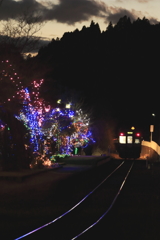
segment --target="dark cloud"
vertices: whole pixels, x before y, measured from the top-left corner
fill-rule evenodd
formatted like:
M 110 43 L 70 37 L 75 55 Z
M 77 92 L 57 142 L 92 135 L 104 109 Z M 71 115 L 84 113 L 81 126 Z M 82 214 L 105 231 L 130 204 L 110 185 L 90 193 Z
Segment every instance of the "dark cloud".
M 41 16 L 38 21 L 46 21 L 55 20 L 58 22 L 65 23 L 73 26 L 76 22 L 80 22 L 92 19 L 92 17 L 98 17 L 103 18 L 105 22 L 112 21 L 113 24 L 117 23 L 119 19 L 125 15 L 127 15 L 132 21 L 138 18 L 143 18 L 144 16 L 142 12 L 133 10 L 130 11 L 126 9 L 115 7 L 110 7 L 101 1 L 91 0 L 61 0 L 56 4 L 53 3 L 53 1 L 45 2 L 44 1 L 38 2 L 35 0 L 23 0 L 19 1 L 11 0 L 3 0 L 2 4 L 0 7 L 0 20 L 6 20 L 10 18 L 14 19 L 24 12 L 33 13 L 36 15 Z M 151 18 L 153 23 L 158 22 L 157 19 Z M 136 0 L 143 2 L 150 0 Z
M 58 4 L 53 4 L 49 2 L 44 5 L 43 2 L 38 2 L 35 0 L 23 0 L 16 2 L 18 1 L 10 0 L 3 0 L 2 4 L 0 8 L 0 19 L 2 20 L 6 20 L 10 18 L 14 19 L 24 12 L 31 12 L 42 16 L 41 21 L 55 20 L 58 22 L 70 24 L 74 24 L 74 23 L 83 21 L 88 20 L 93 16 L 101 16 L 101 14 L 106 12 L 106 7 L 104 3 L 102 2 L 97 2 L 93 0 L 60 0 Z
M 45 9 L 45 7 L 41 4 L 39 3 L 35 0 L 24 0 L 20 1 L 8 0 L 3 0 L 1 5 L 0 8 L 0 20 L 8 20 L 9 18 L 14 19 L 18 17 L 23 13 L 25 12 L 32 13 L 39 13 L 43 14 L 43 12 Z
M 46 16 L 46 20 L 50 20 L 54 19 L 58 21 L 59 22 L 70 24 L 74 24 L 74 23 L 83 21 L 88 20 L 92 17 L 94 16 L 101 17 L 106 11 L 106 5 L 102 2 L 97 2 L 93 0 L 60 0 L 59 3 L 60 4 L 54 5 L 53 4 L 52 9 L 49 9 Z
M 142 12 L 137 12 L 140 14 L 138 14 L 133 10 L 130 11 L 122 8 L 121 8 L 112 7 L 108 8 L 108 13 L 106 17 L 106 20 L 104 21 L 109 22 L 111 21 L 113 24 L 116 24 L 121 17 L 125 16 L 125 15 L 131 19 L 131 21 L 133 21 L 139 17 L 140 17 L 141 13 Z
M 126 15 L 126 16 L 130 18 L 131 21 L 133 21 L 137 19 L 138 18 L 142 19 L 143 18 L 145 17 L 149 20 L 151 24 L 156 24 L 160 22 L 156 19 L 156 18 L 148 16 L 148 13 L 147 16 L 145 16 L 145 14 L 140 11 L 133 10 L 133 9 L 129 11 L 129 10 L 121 8 L 113 7 L 108 7 L 105 21 L 107 23 L 111 21 L 114 25 L 115 24 L 119 21 L 119 19 L 122 17 Z
M 150 23 L 152 24 L 156 24 L 160 23 L 156 18 L 151 18 L 153 17 L 149 18 Z

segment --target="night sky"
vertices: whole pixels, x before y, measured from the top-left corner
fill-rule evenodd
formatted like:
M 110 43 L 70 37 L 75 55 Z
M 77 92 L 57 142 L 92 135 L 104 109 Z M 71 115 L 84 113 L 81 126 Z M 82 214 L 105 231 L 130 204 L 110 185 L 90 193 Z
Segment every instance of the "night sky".
M 50 1 L 46 0 L 8 0 L 2 0 L 0 11 L 0 20 L 14 19 L 19 16 L 22 12 L 26 12 L 38 14 L 40 17 L 39 21 L 44 23 L 44 25 L 39 32 L 39 36 L 41 36 L 44 42 L 57 37 L 61 38 L 65 32 L 72 31 L 77 28 L 80 29 L 85 25 L 88 26 L 92 20 L 99 23 L 101 30 L 105 30 L 111 20 L 113 24 L 117 23 L 120 17 L 127 15 L 132 20 L 145 17 L 153 23 L 159 22 L 159 18 L 160 0 L 120 0 L 102 0 L 104 1 L 94 0 L 91 1 L 87 0 L 54 0 Z

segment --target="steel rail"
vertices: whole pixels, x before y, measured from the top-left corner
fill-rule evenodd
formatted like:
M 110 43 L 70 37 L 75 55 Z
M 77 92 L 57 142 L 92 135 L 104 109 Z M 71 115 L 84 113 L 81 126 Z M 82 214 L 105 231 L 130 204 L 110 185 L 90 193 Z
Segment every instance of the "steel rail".
M 117 199 L 117 198 L 119 195 L 125 183 L 132 168 L 134 164 L 134 162 L 133 162 L 126 175 L 118 191 L 111 204 L 109 207 L 99 219 L 87 228 L 77 235 L 70 240 L 74 240 L 76 239 L 82 235 L 93 227 L 103 219 L 106 214 L 110 211 Z
M 32 234 L 43 228 L 44 228 L 50 225 L 51 224 L 55 223 L 55 222 L 63 217 L 72 211 L 77 207 L 85 200 L 100 187 L 107 179 L 121 167 L 124 163 L 124 161 L 119 165 L 118 166 L 118 167 L 113 170 L 105 179 L 90 192 L 82 199 L 80 201 L 67 211 L 58 217 L 51 221 L 45 224 L 44 225 L 33 230 L 13 240 L 19 240 Z

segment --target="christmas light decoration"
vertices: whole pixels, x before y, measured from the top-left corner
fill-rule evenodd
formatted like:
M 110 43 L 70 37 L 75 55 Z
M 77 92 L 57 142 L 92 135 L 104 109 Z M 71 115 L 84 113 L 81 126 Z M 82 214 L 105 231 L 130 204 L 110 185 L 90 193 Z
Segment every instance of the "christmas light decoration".
M 43 79 L 39 80 L 34 80 L 29 88 L 23 86 L 21 78 L 15 70 L 13 66 L 9 61 L 10 60 L 6 60 L 1 62 L 1 66 L 4 68 L 0 71 L 0 81 L 3 80 L 9 81 L 15 92 L 12 96 L 8 94 L 2 104 L 16 100 L 23 104 L 23 107 L 20 111 L 19 115 L 14 116 L 19 120 L 22 121 L 30 134 L 30 146 L 34 153 L 38 153 L 38 156 L 34 158 L 45 161 L 46 155 L 48 160 L 50 156 L 52 156 L 53 151 L 56 151 L 62 154 L 66 155 L 71 155 L 75 149 L 88 147 L 87 145 L 94 142 L 91 132 L 89 128 L 90 120 L 87 116 L 81 109 L 77 110 L 72 110 L 72 103 L 67 103 L 63 109 L 58 108 L 52 109 L 50 105 L 46 105 L 45 101 L 39 97 L 39 92 L 40 88 L 44 81 Z M 60 104 L 62 100 L 58 100 L 57 103 Z M 47 161 L 44 163 L 49 164 Z
M 4 129 L 5 127 L 5 125 L 1 119 L 0 120 L 0 131 Z
M 93 143 L 95 142 L 92 137 L 91 131 L 89 131 L 89 118 L 87 118 L 87 115 L 84 115 L 81 109 L 77 111 L 73 111 L 73 110 L 67 108 L 61 110 L 58 108 L 56 108 L 47 113 L 45 117 L 44 116 L 44 121 L 42 125 L 42 131 L 46 137 L 51 138 L 52 136 L 55 142 L 56 140 L 58 151 L 63 154 L 67 154 L 71 155 L 72 154 L 74 149 L 79 147 L 81 148 L 85 148 L 88 144 Z
M 30 94 L 28 88 L 25 88 L 23 91 L 23 108 L 20 112 L 19 116 L 16 116 L 16 118 L 23 122 L 26 128 L 29 130 L 31 138 L 30 140 L 31 146 L 34 152 L 38 152 L 40 147 L 41 141 L 43 141 L 43 134 L 41 130 L 41 125 L 44 119 L 44 116 L 46 108 L 45 103 L 44 105 L 43 101 L 40 101 L 38 97 L 39 93 L 38 92 L 35 102 L 34 100 L 32 105 L 32 103 Z M 34 87 L 40 86 L 40 84 L 43 82 L 41 81 L 39 85 L 36 81 L 34 81 Z
M 6 97 L 5 101 L 3 98 L 3 104 L 4 104 L 11 101 L 16 98 L 16 99 L 20 99 L 19 100 L 23 98 L 23 88 L 24 88 L 20 79 L 21 79 L 18 75 L 18 74 L 15 70 L 13 66 L 10 62 L 9 60 L 3 60 L 0 65 L 1 69 L 0 70 L 0 82 L 3 83 L 1 82 L 5 81 L 5 84 L 10 84 L 10 89 L 12 90 L 7 92 L 6 93 Z M 15 91 L 17 93 L 12 96 L 11 95 L 11 91 L 13 92 Z M 4 94 L 3 97 L 4 99 Z M 10 97 L 7 97 L 8 96 Z

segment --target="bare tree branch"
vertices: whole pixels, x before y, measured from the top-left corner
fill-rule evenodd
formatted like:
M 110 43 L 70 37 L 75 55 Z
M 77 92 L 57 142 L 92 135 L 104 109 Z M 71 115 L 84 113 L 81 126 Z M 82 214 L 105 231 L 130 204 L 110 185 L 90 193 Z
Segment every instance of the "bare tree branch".
M 3 22 L 3 28 L 1 34 L 0 42 L 3 43 L 12 44 L 18 48 L 21 53 L 29 52 L 34 50 L 38 48 L 38 44 L 41 38 L 42 37 L 36 36 L 36 35 L 42 27 L 44 23 L 41 18 L 41 15 L 36 12 L 36 15 L 34 12 L 30 13 L 26 12 L 23 12 L 23 14 L 15 19 L 16 20 L 10 19 L 8 21 Z

